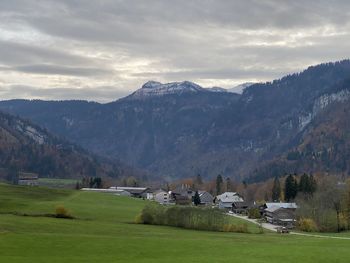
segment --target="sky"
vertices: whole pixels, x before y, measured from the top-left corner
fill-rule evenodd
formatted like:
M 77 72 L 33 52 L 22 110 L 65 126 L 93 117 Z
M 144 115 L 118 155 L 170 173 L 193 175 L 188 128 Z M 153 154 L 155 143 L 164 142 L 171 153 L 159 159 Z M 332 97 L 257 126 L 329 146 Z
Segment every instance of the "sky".
M 98 1 L 78 0 L 43 1 L 37 0 L 0 0 L 0 100 L 17 98 L 59 100 L 64 99 L 83 99 L 104 102 L 112 101 L 127 95 L 149 80 L 167 82 L 188 80 L 205 87 L 217 86 L 229 88 L 245 82 L 262 82 L 279 78 L 287 74 L 301 71 L 311 65 L 349 58 L 350 28 L 350 1 L 341 1 L 323 0 L 313 1 L 295 0 L 291 1 L 277 0 L 143 0 L 102 0 Z

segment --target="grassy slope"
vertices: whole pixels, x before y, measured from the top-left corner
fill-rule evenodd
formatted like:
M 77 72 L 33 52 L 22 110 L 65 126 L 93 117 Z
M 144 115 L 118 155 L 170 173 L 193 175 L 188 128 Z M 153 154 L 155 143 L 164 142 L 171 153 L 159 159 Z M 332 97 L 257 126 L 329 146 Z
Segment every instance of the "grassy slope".
M 0 212 L 17 211 L 32 213 L 52 213 L 56 205 L 61 204 L 65 205 L 78 220 L 69 220 L 39 217 L 28 217 L 0 214 L 0 262 L 141 262 L 226 262 L 230 261 L 247 262 L 349 262 L 350 256 L 350 240 L 332 240 L 286 235 L 282 236 L 272 233 L 262 235 L 256 234 L 241 234 L 194 231 L 167 227 L 129 224 L 143 207 L 145 201 L 105 194 L 37 188 L 15 187 L 0 185 Z

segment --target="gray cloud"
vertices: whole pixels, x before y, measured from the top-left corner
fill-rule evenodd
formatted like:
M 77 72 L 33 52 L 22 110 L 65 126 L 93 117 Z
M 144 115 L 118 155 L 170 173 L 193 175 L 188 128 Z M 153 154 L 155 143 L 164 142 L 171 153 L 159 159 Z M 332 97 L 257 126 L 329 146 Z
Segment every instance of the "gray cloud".
M 103 87 L 105 86 L 90 88 L 85 87 L 77 89 L 63 88 L 50 88 L 50 89 L 39 87 L 16 85 L 5 87 L 0 87 L 0 96 L 2 100 L 15 99 L 19 94 L 23 94 L 26 97 L 35 99 L 50 100 L 63 100 L 80 99 L 92 101 L 108 102 L 115 99 L 112 98 L 119 98 L 128 95 L 128 93 L 122 90 L 118 89 L 114 87 Z
M 72 54 L 68 51 L 59 50 L 59 48 L 53 48 L 43 47 L 38 45 L 18 43 L 11 41 L 0 41 L 0 63 L 10 65 L 19 65 L 29 63 L 46 63 L 69 64 L 77 64 L 81 65 L 86 64 L 93 63 L 93 60 L 80 56 Z
M 61 90 L 73 97 L 90 98 L 95 95 L 97 100 L 103 101 L 127 94 L 151 78 L 166 82 L 182 80 L 195 81 L 205 86 L 212 85 L 234 86 L 240 82 L 270 80 L 302 69 L 312 64 L 343 59 L 349 57 L 347 44 L 350 40 L 350 2 L 343 0 L 334 1 L 322 0 L 315 1 L 259 0 L 220 1 L 212 0 L 153 0 L 147 1 L 107 0 L 95 1 L 69 0 L 55 1 L 14 0 L 0 2 L 0 78 L 3 85 L 11 88 L 6 91 L 7 96 L 40 97 L 41 92 L 45 98 L 62 97 Z M 19 87 L 26 87 L 19 93 Z M 100 87 L 118 87 L 105 89 Z
M 112 71 L 103 69 L 95 68 L 72 67 L 54 65 L 42 64 L 38 64 L 34 65 L 28 65 L 15 67 L 8 69 L 12 71 L 17 71 L 21 72 L 39 74 L 57 75 L 78 76 L 90 76 L 107 75 L 111 73 L 111 72 Z

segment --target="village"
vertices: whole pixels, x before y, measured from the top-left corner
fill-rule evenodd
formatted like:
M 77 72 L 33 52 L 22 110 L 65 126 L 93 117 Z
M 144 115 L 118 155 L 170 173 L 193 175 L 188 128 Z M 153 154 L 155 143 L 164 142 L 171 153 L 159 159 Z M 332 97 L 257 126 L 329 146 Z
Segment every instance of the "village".
M 296 211 L 298 207 L 296 203 L 292 202 L 266 202 L 262 203 L 252 202 L 248 202 L 244 200 L 243 196 L 236 192 L 225 192 L 219 195 L 215 196 L 206 191 L 200 190 L 195 191 L 187 185 L 181 185 L 172 191 L 167 191 L 163 189 L 153 190 L 147 187 L 123 187 L 115 186 L 103 189 L 91 188 L 82 188 L 83 191 L 92 191 L 96 192 L 109 193 L 120 196 L 125 196 L 147 200 L 155 202 L 164 205 L 198 206 L 216 208 L 222 210 L 228 215 L 238 217 L 252 222 L 262 224 L 264 221 L 264 227 L 270 230 L 276 230 L 280 233 L 288 233 L 290 229 L 294 229 L 296 222 Z

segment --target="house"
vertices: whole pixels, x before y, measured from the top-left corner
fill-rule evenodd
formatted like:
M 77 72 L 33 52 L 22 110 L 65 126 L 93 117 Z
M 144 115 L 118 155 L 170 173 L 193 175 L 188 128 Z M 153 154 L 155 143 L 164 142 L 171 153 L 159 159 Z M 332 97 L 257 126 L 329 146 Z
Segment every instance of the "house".
M 271 202 L 269 203 L 270 202 L 264 204 L 264 206 L 265 210 L 272 207 L 277 206 L 281 208 L 290 209 L 295 211 L 298 207 L 296 204 L 296 203 L 277 202 Z
M 159 189 L 153 193 L 154 195 L 154 200 L 159 203 L 162 204 L 173 204 L 175 203 L 171 196 L 171 193 L 168 192 L 161 189 Z
M 198 192 L 200 199 L 201 203 L 199 204 L 204 205 L 212 205 L 213 203 L 214 198 L 209 192 L 205 191 L 198 191 Z
M 147 196 L 148 191 L 149 193 L 149 188 L 145 187 L 110 187 L 110 189 L 122 190 L 126 191 L 130 193 L 132 197 L 141 198 L 146 198 Z
M 146 192 L 146 199 L 149 200 L 154 200 L 156 192 L 152 190 L 150 190 Z
M 20 185 L 35 186 L 39 185 L 39 183 L 38 178 L 39 180 L 38 174 L 34 173 L 19 172 L 18 177 L 18 184 Z
M 264 214 L 267 222 L 278 225 L 285 226 L 291 228 L 293 227 L 296 221 L 296 211 L 297 207 L 296 203 L 266 203 L 265 206 Z
M 173 194 L 178 195 L 185 196 L 191 200 L 192 200 L 193 197 L 195 193 L 195 191 L 188 186 L 189 185 L 183 184 L 182 185 L 175 188 L 172 192 Z
M 189 185 L 183 184 L 174 189 L 174 190 L 169 192 L 171 198 L 175 204 L 182 205 L 190 205 L 192 202 L 195 192 L 195 191 L 190 188 Z
M 109 189 L 97 188 L 83 188 L 80 190 L 85 191 L 99 192 L 104 193 L 111 193 L 116 195 L 125 196 L 130 196 L 132 195 L 128 192 L 124 190 L 120 190 L 108 188 Z
M 222 209 L 226 209 L 231 210 L 234 202 L 241 202 L 245 201 L 243 199 L 238 193 L 234 192 L 226 192 L 222 194 L 217 196 L 216 199 L 216 203 L 217 203 L 219 208 Z
M 233 202 L 232 205 L 232 211 L 237 214 L 243 214 L 247 215 L 248 213 L 248 211 L 251 206 L 248 202 L 244 201 L 243 202 L 239 201 L 240 202 Z
M 192 199 L 185 195 L 178 194 L 176 193 L 172 193 L 171 191 L 171 196 L 172 200 L 176 203 L 174 204 L 181 205 L 190 205 L 192 203 Z

